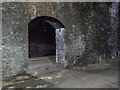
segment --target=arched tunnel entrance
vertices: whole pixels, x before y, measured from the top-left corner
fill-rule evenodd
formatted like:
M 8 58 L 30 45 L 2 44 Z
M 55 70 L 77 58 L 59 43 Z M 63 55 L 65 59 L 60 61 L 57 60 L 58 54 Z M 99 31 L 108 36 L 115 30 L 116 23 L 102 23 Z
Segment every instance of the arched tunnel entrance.
M 56 18 L 45 16 L 40 16 L 42 17 L 38 17 L 34 19 L 28 24 L 28 28 L 29 42 L 29 58 L 35 58 L 47 56 L 54 56 L 52 55 L 56 56 L 56 63 L 65 66 L 65 52 L 64 45 L 65 47 L 64 40 L 64 34 L 65 28 L 63 24 L 58 20 Z

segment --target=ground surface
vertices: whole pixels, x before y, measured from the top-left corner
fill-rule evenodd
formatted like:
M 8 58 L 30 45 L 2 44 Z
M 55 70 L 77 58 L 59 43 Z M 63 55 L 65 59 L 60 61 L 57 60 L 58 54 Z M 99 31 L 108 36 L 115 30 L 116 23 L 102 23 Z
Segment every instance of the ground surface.
M 69 69 L 65 69 L 59 66 L 56 66 L 55 63 L 55 58 L 53 57 L 48 58 L 47 56 L 47 59 L 45 58 L 34 59 L 29 62 L 29 67 L 27 73 L 35 77 L 27 76 L 29 75 L 24 76 L 20 76 L 16 79 L 8 83 L 9 82 L 4 82 L 4 87 L 16 88 L 14 87 L 20 88 L 24 87 L 25 88 L 47 88 L 45 87 L 54 88 L 117 88 L 118 86 L 118 64 L 114 62 L 108 63 L 103 63 L 93 64 L 85 66 L 74 67 L 68 70 Z M 40 61 L 38 60 L 43 59 Z

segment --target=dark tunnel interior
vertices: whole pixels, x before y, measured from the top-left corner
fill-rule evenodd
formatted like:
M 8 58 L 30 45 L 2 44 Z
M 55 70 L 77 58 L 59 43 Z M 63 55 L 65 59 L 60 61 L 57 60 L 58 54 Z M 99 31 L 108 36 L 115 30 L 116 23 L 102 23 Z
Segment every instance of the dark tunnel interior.
M 29 32 L 28 30 L 29 38 L 29 56 L 30 58 L 33 57 L 47 56 L 51 55 L 55 55 L 56 53 L 56 45 L 55 32 L 55 28 L 51 25 L 48 23 L 44 21 L 40 21 L 39 20 L 35 21 L 31 24 L 28 25 L 28 28 Z

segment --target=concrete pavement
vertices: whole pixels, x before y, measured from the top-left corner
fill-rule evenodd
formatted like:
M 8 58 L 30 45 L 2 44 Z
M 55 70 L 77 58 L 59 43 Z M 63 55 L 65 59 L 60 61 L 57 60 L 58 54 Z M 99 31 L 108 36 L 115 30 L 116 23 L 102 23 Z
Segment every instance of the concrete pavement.
M 29 62 L 29 66 L 27 72 L 30 75 L 34 77 L 31 77 L 27 75 L 23 77 L 16 77 L 18 78 L 14 80 L 8 83 L 9 82 L 4 83 L 4 87 L 17 88 L 117 88 L 118 86 L 118 63 L 116 62 L 104 63 L 100 63 L 83 66 L 76 66 L 69 69 L 66 69 L 59 66 L 56 66 L 54 57 L 50 60 L 40 60 L 42 61 L 37 60 L 33 60 Z

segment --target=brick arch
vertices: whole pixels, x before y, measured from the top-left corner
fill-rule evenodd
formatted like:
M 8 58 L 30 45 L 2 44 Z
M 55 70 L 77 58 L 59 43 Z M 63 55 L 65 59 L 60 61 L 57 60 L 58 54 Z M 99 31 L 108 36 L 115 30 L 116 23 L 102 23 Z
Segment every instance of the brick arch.
M 56 36 L 55 34 L 56 44 L 56 63 L 65 67 L 66 67 L 65 54 L 65 45 L 64 41 L 65 27 L 59 20 L 53 17 L 47 16 L 42 16 L 38 17 L 34 18 L 36 19 L 31 20 L 29 24 L 28 25 L 28 31 L 31 27 L 32 28 L 36 27 L 36 25 L 40 25 L 41 23 L 41 22 L 45 24 L 45 25 L 42 26 L 48 25 L 46 24 L 50 25 L 50 28 L 52 26 L 54 28 L 55 32 Z
M 27 25 L 29 26 L 34 23 L 37 22 L 46 22 L 50 24 L 56 29 L 61 28 L 65 28 L 65 26 L 57 19 L 53 17 L 47 16 L 41 16 L 37 17 L 35 19 L 31 20 L 29 24 Z

